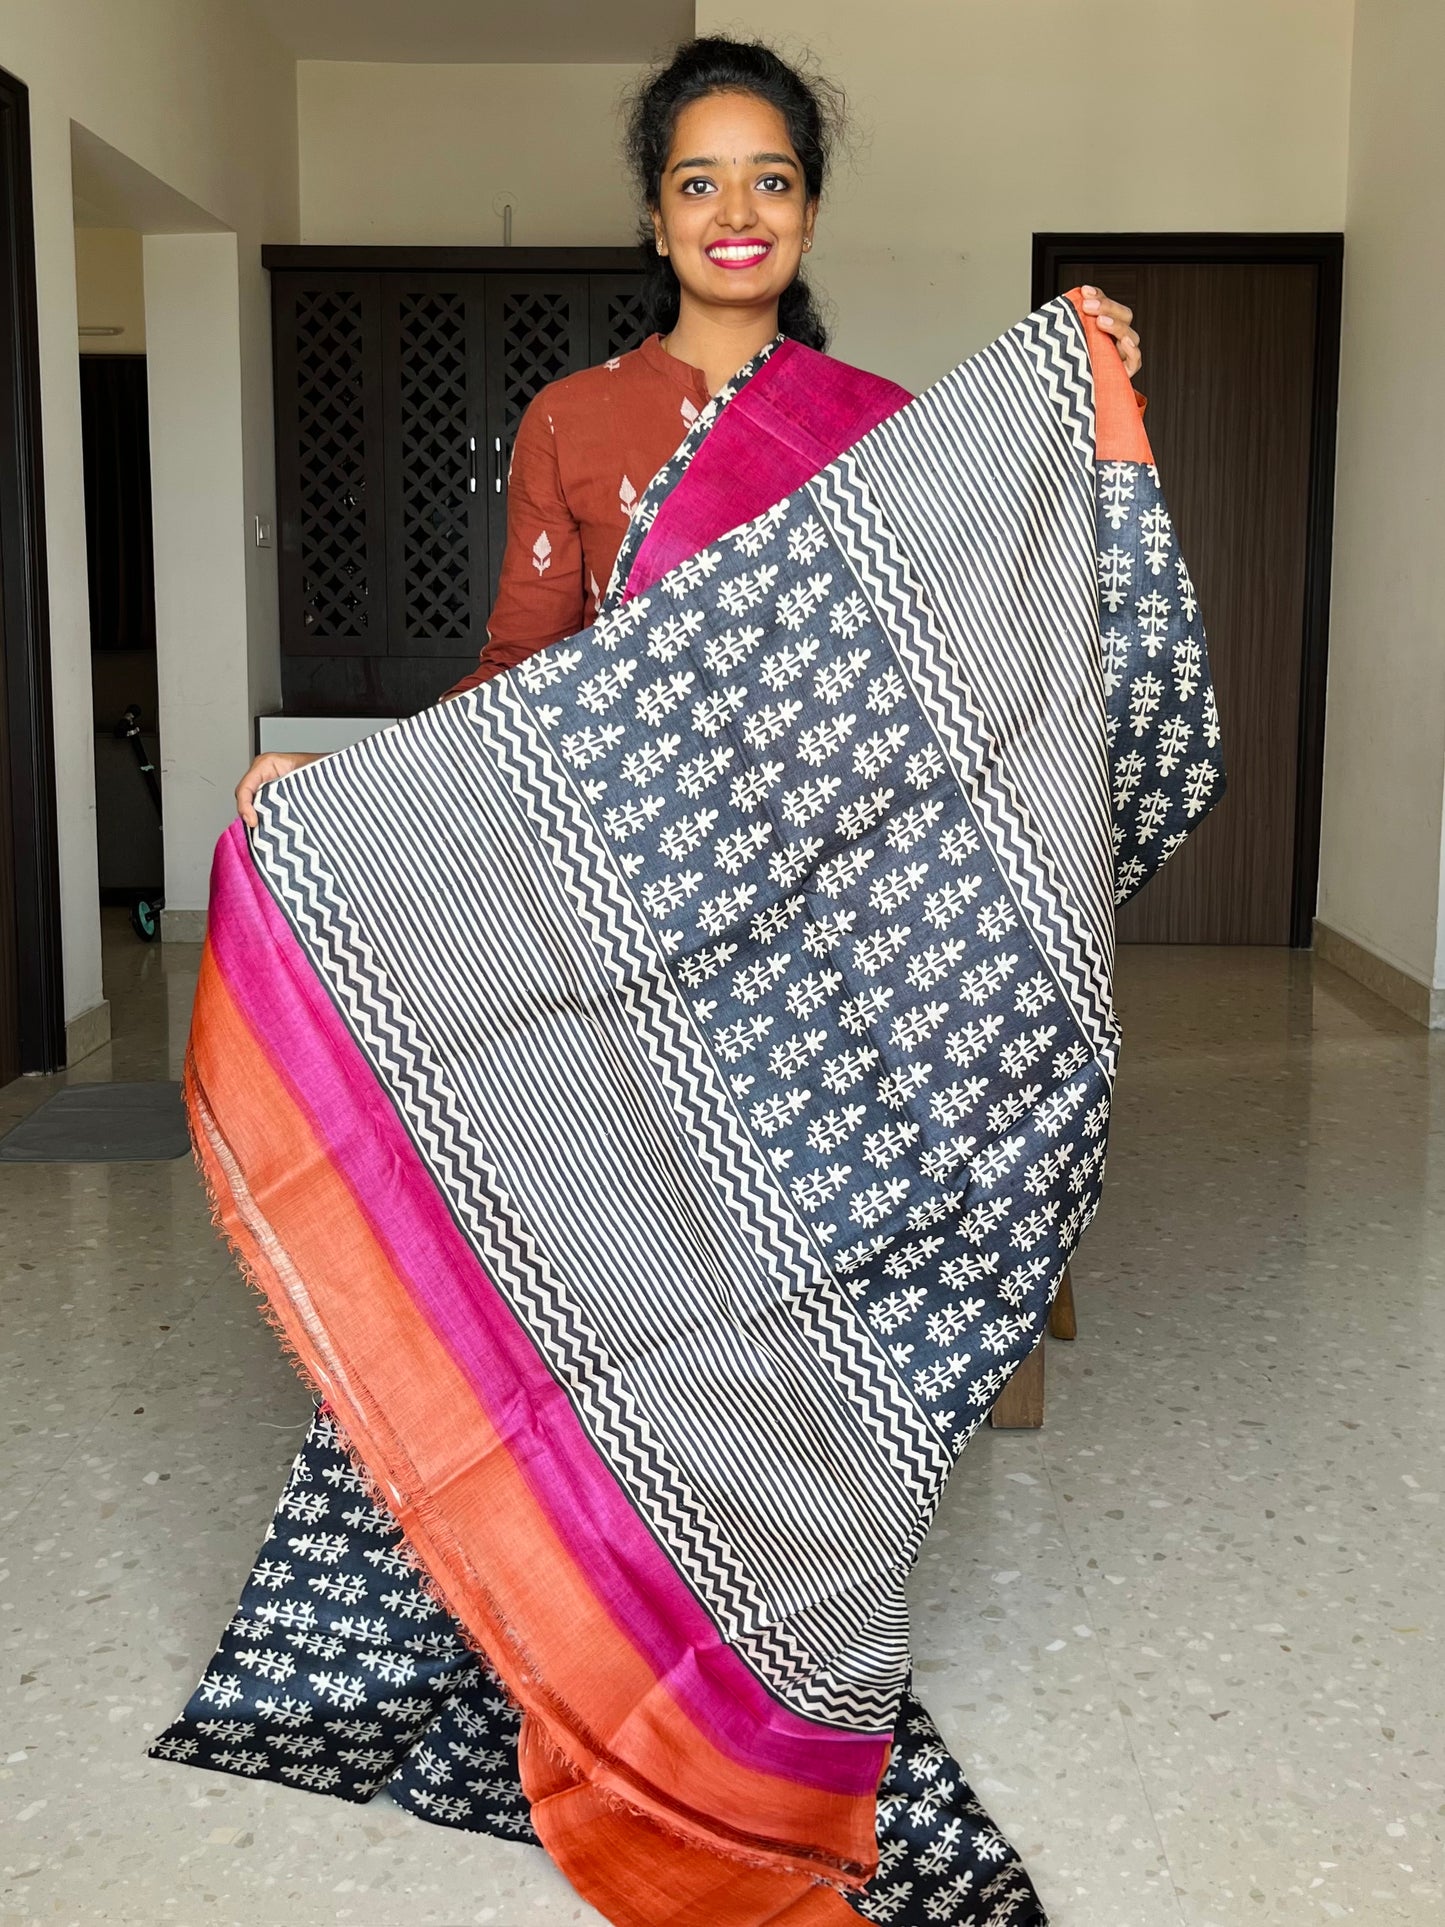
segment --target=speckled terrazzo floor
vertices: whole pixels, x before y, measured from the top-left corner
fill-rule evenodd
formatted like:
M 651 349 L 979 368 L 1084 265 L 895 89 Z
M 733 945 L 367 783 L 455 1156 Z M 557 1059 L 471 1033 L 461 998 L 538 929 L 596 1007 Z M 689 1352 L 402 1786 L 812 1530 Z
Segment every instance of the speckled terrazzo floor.
M 1130 950 L 1120 972 L 1127 1043 L 1107 1202 L 1076 1266 L 1081 1339 L 1048 1347 L 1048 1421 L 1042 1433 L 980 1433 L 963 1458 L 915 1583 L 919 1687 L 992 1813 L 1021 1849 L 1059 1927 L 1286 1927 L 1332 1921 L 1428 1927 L 1445 1920 L 1445 1666 L 1440 1665 L 1445 1328 L 1445 1047 L 1331 970 L 1279 951 Z M 0 1512 L 0 1921 L 232 1927 L 544 1927 L 597 1920 L 534 1850 L 433 1829 L 379 1803 L 368 1809 L 147 1761 L 143 1745 L 182 1703 L 234 1601 L 310 1407 L 210 1229 L 188 1161 L 169 1165 L 0 1167 L 1 1428 L 7 1444 Z M 70 1074 L 83 1080 L 176 1074 L 198 953 L 138 946 L 118 921 L 108 929 L 107 975 L 117 1039 Z M 0 1129 L 54 1089 L 53 1079 L 0 1090 Z

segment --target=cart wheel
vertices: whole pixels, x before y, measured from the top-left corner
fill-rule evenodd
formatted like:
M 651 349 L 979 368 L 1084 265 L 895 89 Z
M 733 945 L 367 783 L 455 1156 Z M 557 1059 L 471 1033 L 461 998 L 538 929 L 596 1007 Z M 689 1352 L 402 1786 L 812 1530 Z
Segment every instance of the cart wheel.
M 159 907 L 155 901 L 146 897 L 139 897 L 133 901 L 130 912 L 130 924 L 136 936 L 145 942 L 154 942 L 159 935 L 160 924 L 158 911 Z

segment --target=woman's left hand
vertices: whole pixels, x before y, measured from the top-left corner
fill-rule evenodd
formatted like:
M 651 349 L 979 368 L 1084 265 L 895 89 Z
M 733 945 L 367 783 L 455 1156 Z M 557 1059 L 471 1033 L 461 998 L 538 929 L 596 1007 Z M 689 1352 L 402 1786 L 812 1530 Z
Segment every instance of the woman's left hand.
M 1084 311 L 1095 316 L 1100 327 L 1112 336 L 1130 379 L 1137 374 L 1142 364 L 1139 335 L 1132 325 L 1133 315 L 1130 308 L 1108 298 L 1097 287 L 1083 286 Z

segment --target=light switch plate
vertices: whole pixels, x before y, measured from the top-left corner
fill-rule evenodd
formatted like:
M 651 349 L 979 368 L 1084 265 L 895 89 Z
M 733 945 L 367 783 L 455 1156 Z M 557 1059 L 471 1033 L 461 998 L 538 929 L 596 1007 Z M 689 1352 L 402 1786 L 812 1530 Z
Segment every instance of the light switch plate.
M 254 518 L 255 532 L 255 547 L 262 549 L 268 549 L 273 546 L 272 533 L 272 522 L 270 518 L 263 517 L 258 514 Z

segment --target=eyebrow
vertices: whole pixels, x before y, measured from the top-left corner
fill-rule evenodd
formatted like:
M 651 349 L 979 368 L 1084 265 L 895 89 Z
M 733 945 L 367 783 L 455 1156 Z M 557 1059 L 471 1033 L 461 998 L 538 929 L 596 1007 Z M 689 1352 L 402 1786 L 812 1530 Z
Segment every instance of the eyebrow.
M 757 153 L 749 157 L 749 165 L 757 165 L 766 163 L 796 168 L 800 164 L 794 157 L 778 153 Z M 721 164 L 717 156 L 695 156 L 680 160 L 669 169 L 669 173 L 674 173 L 684 168 L 700 166 L 715 167 Z

